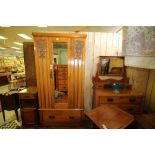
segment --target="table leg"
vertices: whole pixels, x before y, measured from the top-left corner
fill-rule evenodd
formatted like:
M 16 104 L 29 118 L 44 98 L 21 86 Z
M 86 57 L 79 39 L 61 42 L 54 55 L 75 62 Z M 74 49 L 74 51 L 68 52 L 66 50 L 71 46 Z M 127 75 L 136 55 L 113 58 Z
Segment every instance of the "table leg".
M 5 113 L 3 109 L 2 110 L 3 115 L 4 123 L 5 121 Z
M 15 111 L 16 117 L 19 122 L 18 114 L 18 111 L 16 109 Z

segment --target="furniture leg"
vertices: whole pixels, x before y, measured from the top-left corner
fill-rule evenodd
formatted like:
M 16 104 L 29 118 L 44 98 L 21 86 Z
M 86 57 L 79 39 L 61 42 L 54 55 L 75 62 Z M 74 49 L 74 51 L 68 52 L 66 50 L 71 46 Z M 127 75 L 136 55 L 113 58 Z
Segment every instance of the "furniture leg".
M 18 111 L 16 109 L 15 111 L 16 117 L 19 122 L 18 114 Z
M 4 122 L 5 122 L 5 114 L 4 110 L 2 110 Z

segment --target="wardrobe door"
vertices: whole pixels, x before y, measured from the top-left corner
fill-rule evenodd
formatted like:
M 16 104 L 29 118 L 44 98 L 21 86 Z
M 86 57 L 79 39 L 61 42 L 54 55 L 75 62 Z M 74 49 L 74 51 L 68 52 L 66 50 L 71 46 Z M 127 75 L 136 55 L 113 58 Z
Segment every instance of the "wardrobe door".
M 50 75 L 51 73 L 50 69 L 51 61 L 51 55 L 49 50 L 48 39 L 47 37 L 37 37 L 33 38 L 35 39 L 35 63 L 36 69 L 37 87 L 38 91 L 39 105 L 39 109 L 47 109 L 54 108 L 54 96 L 50 94 L 54 94 L 54 86 L 55 85 L 51 84 L 51 79 Z
M 49 48 L 50 66 L 50 78 L 51 88 L 53 89 L 53 93 L 49 95 L 51 96 L 50 97 L 54 99 L 53 102 L 54 100 L 53 104 L 55 109 L 68 109 L 69 107 L 70 102 L 69 99 L 70 93 L 69 82 L 70 76 L 68 67 L 68 63 L 70 52 L 70 38 L 60 37 L 53 37 L 49 38 Z
M 61 109 L 84 109 L 84 83 L 85 75 L 84 77 L 85 63 L 85 43 L 86 35 L 78 34 L 70 34 L 38 33 L 33 33 L 34 37 L 35 45 L 35 62 L 36 70 L 37 84 L 39 100 L 39 106 L 40 110 Z
M 84 83 L 85 75 L 84 77 L 85 63 L 85 38 L 72 38 L 71 41 L 71 50 L 69 62 L 70 79 L 69 88 L 70 86 L 70 91 L 72 92 L 69 97 L 70 97 L 70 102 L 71 102 L 70 106 L 75 109 L 83 109 L 84 107 Z

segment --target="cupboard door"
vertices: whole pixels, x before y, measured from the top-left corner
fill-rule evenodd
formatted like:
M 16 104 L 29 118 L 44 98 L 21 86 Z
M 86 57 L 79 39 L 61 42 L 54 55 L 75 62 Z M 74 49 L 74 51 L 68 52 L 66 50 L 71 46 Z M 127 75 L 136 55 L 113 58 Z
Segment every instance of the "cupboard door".
M 39 103 L 39 107 L 40 109 L 45 108 L 54 108 L 54 104 L 53 103 L 54 99 L 52 94 L 54 94 L 54 86 L 52 82 L 51 84 L 51 80 L 50 75 L 51 75 L 50 68 L 51 61 L 48 42 L 48 38 L 46 37 L 39 37 L 39 36 L 34 38 L 35 42 L 34 44 L 35 46 L 35 61 L 36 71 L 37 85 L 38 93 Z

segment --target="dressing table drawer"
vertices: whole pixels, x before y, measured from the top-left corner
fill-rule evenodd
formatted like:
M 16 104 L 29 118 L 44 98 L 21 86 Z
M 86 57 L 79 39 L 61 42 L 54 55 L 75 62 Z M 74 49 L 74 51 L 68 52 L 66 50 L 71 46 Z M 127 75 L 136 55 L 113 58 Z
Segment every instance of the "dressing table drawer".
M 94 98 L 94 104 L 93 106 L 94 108 L 104 104 L 111 104 L 116 106 L 132 114 L 138 114 L 142 112 L 143 97 L 144 97 L 142 93 L 140 93 L 130 90 L 125 90 L 120 93 L 114 93 L 113 90 L 109 89 L 95 89 Z
M 138 114 L 142 112 L 142 108 L 141 103 L 137 103 L 133 104 L 126 103 L 122 104 L 124 103 L 109 103 L 111 104 L 118 107 L 119 108 L 132 114 Z M 102 103 L 101 105 L 103 105 Z
M 122 96 L 124 97 L 117 96 L 119 97 L 115 96 L 107 97 L 100 96 L 99 98 L 99 102 L 100 104 L 109 103 L 141 103 L 142 101 L 142 97 L 132 96 L 134 97 L 130 96 Z

